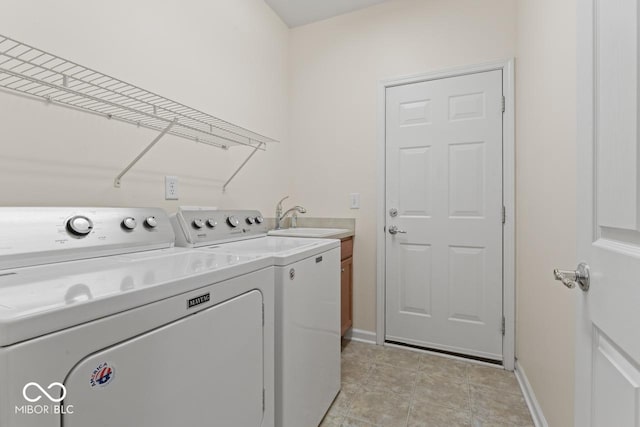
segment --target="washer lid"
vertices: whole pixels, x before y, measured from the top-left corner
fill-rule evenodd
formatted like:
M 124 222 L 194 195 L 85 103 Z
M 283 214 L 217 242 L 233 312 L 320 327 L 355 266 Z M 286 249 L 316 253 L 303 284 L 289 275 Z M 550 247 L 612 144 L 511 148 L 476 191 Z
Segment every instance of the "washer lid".
M 273 262 L 271 258 L 253 255 L 223 254 L 179 248 L 170 248 L 159 250 L 15 269 L 0 271 L 0 347 L 8 345 L 120 312 L 270 266 Z
M 222 244 L 214 246 L 206 247 L 206 249 L 219 253 L 245 255 L 265 255 L 272 256 L 274 260 L 274 265 L 279 266 L 287 265 L 305 258 L 327 251 L 331 249 L 340 247 L 340 240 L 331 239 L 296 238 L 288 237 L 266 236 L 257 238 Z

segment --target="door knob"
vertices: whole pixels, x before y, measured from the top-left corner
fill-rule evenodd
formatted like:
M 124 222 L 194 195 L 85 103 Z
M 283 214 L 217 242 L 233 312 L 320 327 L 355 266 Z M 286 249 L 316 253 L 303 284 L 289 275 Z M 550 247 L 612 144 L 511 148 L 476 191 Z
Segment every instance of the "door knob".
M 560 281 L 569 288 L 572 289 L 577 285 L 585 292 L 589 290 L 590 282 L 590 268 L 585 262 L 581 262 L 575 271 L 554 269 L 553 273 L 556 280 Z
M 389 233 L 393 235 L 398 234 L 406 234 L 407 232 L 403 230 L 398 229 L 398 227 L 394 225 L 393 225 L 388 228 Z

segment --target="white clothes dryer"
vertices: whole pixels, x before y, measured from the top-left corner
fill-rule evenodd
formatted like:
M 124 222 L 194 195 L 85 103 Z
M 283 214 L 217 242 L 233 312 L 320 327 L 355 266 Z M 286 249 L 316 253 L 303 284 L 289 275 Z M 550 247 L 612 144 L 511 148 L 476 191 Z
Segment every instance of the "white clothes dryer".
M 174 234 L 167 215 L 158 209 L 60 208 L 1 208 L 0 213 L 0 361 L 0 427 L 174 427 L 179 426 L 274 427 L 274 297 L 272 260 L 268 257 L 221 254 L 173 247 Z
M 223 211 L 196 209 L 181 209 L 172 219 L 176 232 L 176 245 L 206 249 L 208 253 L 242 256 L 271 256 L 275 267 L 276 369 L 276 426 L 281 427 L 317 427 L 340 390 L 340 358 L 341 346 L 340 313 L 340 240 L 279 237 L 267 236 L 267 228 L 259 211 Z

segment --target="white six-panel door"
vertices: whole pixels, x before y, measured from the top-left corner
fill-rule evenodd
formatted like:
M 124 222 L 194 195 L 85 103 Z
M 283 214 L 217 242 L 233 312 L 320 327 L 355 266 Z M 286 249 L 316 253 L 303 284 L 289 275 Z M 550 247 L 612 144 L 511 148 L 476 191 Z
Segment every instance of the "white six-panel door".
M 385 340 L 445 350 L 502 361 L 502 241 L 503 234 L 502 223 L 502 70 L 495 70 L 386 88 L 386 311 Z M 396 226 L 399 233 L 390 234 Z
M 640 185 L 639 26 L 640 9 L 637 0 L 579 0 L 578 8 L 578 255 L 591 266 L 591 285 L 587 292 L 574 289 L 577 300 L 576 381 L 575 425 L 581 427 L 640 427 Z

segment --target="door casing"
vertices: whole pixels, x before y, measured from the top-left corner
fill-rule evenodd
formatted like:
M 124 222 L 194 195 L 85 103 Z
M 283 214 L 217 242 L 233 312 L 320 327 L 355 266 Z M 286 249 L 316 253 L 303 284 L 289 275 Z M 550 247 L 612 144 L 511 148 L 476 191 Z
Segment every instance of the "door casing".
M 505 318 L 505 334 L 503 340 L 503 364 L 505 369 L 513 371 L 515 363 L 515 115 L 514 58 L 501 61 L 453 68 L 403 77 L 393 78 L 380 81 L 378 85 L 377 174 L 377 229 L 376 238 L 377 244 L 376 301 L 376 344 L 384 345 L 385 329 L 385 235 L 386 213 L 385 199 L 386 189 L 386 167 L 385 163 L 386 153 L 386 89 L 395 86 L 453 77 L 489 71 L 503 70 L 503 93 L 505 97 L 505 111 L 503 117 L 503 204 L 505 208 L 506 219 L 503 231 L 503 314 Z

